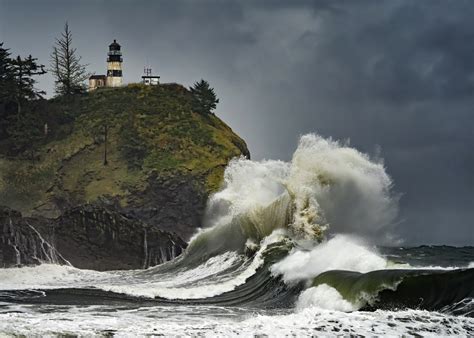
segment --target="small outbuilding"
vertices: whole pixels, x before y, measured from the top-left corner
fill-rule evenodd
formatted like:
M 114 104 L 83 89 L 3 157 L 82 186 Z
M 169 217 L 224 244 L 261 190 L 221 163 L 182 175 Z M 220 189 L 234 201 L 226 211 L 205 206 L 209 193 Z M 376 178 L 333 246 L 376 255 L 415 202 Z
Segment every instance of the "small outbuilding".
M 107 77 L 104 75 L 93 75 L 89 77 L 89 91 L 92 91 L 98 88 L 107 86 L 106 85 Z
M 146 85 L 159 85 L 159 82 L 160 76 L 145 75 L 143 76 L 142 77 L 142 83 Z
M 155 85 L 159 85 L 159 82 L 160 76 L 156 76 L 152 75 L 152 71 L 151 67 L 145 67 L 144 70 L 144 74 L 142 77 L 142 83 L 145 85 L 151 86 Z

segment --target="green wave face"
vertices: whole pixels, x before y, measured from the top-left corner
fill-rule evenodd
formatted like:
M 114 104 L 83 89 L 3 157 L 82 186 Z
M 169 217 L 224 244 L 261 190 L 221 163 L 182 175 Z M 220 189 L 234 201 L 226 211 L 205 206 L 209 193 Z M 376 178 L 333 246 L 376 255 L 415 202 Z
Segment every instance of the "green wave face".
M 365 310 L 415 308 L 430 310 L 442 310 L 458 303 L 463 306 L 463 300 L 474 298 L 474 269 L 438 270 L 399 270 L 381 270 L 363 273 L 339 270 L 327 271 L 314 278 L 311 285 L 315 287 L 326 284 L 334 288 L 348 301 Z M 468 308 L 464 308 L 464 315 L 474 315 L 474 309 L 472 305 Z M 450 312 L 456 311 L 456 308 L 449 308 Z
M 192 239 L 186 251 L 183 256 L 184 263 L 189 267 L 201 263 L 214 256 L 230 251 L 235 251 L 239 253 L 244 253 L 246 248 L 246 244 L 248 240 L 258 243 L 268 236 L 275 230 L 288 228 L 292 218 L 292 201 L 288 193 L 284 193 L 266 207 L 256 208 L 249 213 L 234 216 L 228 223 L 217 225 L 211 228 L 204 230 Z

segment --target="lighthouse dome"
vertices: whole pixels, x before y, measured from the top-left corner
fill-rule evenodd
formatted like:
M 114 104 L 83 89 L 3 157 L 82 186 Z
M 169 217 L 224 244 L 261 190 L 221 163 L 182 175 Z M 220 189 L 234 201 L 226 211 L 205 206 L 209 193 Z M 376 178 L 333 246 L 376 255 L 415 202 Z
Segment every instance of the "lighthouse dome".
M 114 38 L 113 44 L 112 42 L 109 46 L 109 50 L 112 51 L 119 51 L 121 47 L 116 41 Z

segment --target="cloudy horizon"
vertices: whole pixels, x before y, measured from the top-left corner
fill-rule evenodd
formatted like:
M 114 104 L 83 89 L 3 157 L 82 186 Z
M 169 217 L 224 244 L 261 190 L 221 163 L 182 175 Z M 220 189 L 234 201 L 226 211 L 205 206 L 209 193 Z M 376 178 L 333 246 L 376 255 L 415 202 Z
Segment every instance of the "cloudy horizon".
M 375 157 L 380 153 L 394 182 L 394 190 L 401 194 L 398 232 L 407 244 L 424 244 L 474 245 L 474 64 L 474 1 L 368 1 L 219 1 L 215 0 L 141 1 L 54 1 L 0 0 L 0 38 L 14 55 L 32 55 L 47 66 L 54 40 L 61 32 L 67 20 L 73 33 L 73 43 L 92 73 L 105 74 L 107 46 L 115 39 L 122 45 L 124 64 L 124 82 L 139 82 L 145 65 L 150 65 L 163 82 L 178 82 L 188 87 L 201 78 L 208 80 L 220 99 L 216 113 L 248 143 L 253 159 L 290 159 L 300 136 L 311 132 L 341 140 L 350 139 L 352 146 Z M 50 73 L 39 79 L 39 86 L 52 95 L 53 81 Z

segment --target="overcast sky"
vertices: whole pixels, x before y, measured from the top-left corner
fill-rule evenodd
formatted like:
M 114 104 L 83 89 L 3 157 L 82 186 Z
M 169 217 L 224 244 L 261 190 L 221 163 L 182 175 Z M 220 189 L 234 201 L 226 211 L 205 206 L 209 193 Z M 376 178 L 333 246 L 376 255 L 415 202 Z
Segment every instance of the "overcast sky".
M 164 82 L 177 82 L 188 86 L 201 78 L 208 79 L 221 99 L 217 114 L 247 141 L 253 158 L 290 159 L 300 134 L 313 132 L 339 139 L 350 139 L 352 146 L 374 155 L 380 150 L 388 171 L 395 181 L 395 191 L 402 193 L 399 232 L 408 244 L 430 243 L 474 246 L 474 1 L 453 0 L 405 1 L 238 1 L 111 1 L 96 0 L 84 1 L 44 1 L 0 0 L 0 39 L 15 54 L 32 54 L 44 64 L 48 63 L 52 44 L 67 19 L 73 32 L 73 42 L 92 72 L 105 74 L 107 45 L 115 38 L 123 46 L 125 83 L 139 81 L 145 64 L 149 64 Z M 41 79 L 40 86 L 52 94 L 52 78 L 48 75 Z

